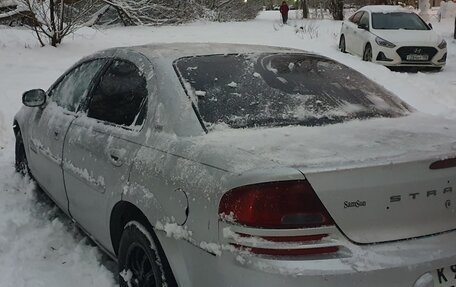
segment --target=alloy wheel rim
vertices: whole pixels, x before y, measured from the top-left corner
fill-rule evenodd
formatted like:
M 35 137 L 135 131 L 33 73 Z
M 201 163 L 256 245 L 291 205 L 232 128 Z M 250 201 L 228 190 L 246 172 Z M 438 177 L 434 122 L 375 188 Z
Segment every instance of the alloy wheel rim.
M 133 244 L 129 249 L 127 254 L 126 267 L 125 269 L 130 270 L 132 274 L 131 279 L 127 282 L 129 287 L 151 287 L 156 286 L 155 281 L 155 275 L 154 270 L 151 259 L 148 255 L 143 247 L 138 244 Z

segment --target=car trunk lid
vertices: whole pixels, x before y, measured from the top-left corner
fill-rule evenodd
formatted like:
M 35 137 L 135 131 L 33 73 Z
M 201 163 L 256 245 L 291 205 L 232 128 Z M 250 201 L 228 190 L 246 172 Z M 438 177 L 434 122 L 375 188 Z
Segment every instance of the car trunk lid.
M 307 173 L 306 177 L 342 232 L 350 239 L 359 243 L 383 242 L 423 236 L 456 229 L 456 192 L 455 188 L 456 178 L 456 167 L 436 169 L 429 169 L 434 160 L 422 160 L 402 163 L 343 170 L 337 170 L 315 173 Z
M 232 129 L 208 134 L 204 142 L 233 147 L 284 166 L 293 167 L 301 171 L 306 177 L 342 232 L 353 241 L 360 243 L 382 242 L 423 236 L 456 229 L 456 167 L 430 169 L 431 164 L 446 159 L 456 157 L 456 127 L 455 122 L 419 113 L 413 113 L 401 118 L 383 118 L 350 122 L 319 127 L 286 127 L 282 128 L 238 130 Z M 238 171 L 242 173 L 244 164 L 240 161 L 238 170 L 236 163 L 230 168 L 234 172 Z

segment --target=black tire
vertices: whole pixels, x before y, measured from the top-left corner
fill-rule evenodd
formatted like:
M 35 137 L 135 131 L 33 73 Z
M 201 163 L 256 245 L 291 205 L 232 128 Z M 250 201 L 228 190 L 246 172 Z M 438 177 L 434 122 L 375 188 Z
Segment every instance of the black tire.
M 166 280 L 164 274 L 162 261 L 160 257 L 160 250 L 156 243 L 152 234 L 149 230 L 140 223 L 136 221 L 130 221 L 125 227 L 120 242 L 118 255 L 119 277 L 119 281 L 120 287 L 162 287 Z
M 346 46 L 345 39 L 344 35 L 341 35 L 340 38 L 339 45 L 339 49 L 342 53 L 346 53 Z
M 364 50 L 363 55 L 363 60 L 368 62 L 372 62 L 372 48 L 370 44 L 367 44 Z
M 25 176 L 25 175 L 30 174 L 27 157 L 26 155 L 25 148 L 22 136 L 20 131 L 18 131 L 16 135 L 15 152 L 15 168 L 17 172 Z

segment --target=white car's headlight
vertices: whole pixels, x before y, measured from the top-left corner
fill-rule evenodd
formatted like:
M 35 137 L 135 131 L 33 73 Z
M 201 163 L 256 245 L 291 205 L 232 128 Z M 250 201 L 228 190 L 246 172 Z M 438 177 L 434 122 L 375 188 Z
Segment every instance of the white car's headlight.
M 377 36 L 375 40 L 378 45 L 389 48 L 393 48 L 397 46 L 396 45 L 382 38 Z
M 445 40 L 442 40 L 442 41 L 438 46 L 439 49 L 445 49 L 447 46 L 447 44 Z

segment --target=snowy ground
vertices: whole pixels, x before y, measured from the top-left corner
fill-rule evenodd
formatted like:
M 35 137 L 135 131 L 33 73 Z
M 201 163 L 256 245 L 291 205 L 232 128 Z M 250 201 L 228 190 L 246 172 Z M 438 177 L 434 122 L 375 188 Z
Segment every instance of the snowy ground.
M 0 27 L 0 271 L 0 287 L 41 286 L 116 286 L 115 275 L 109 270 L 112 263 L 102 257 L 101 252 L 90 244 L 73 226 L 70 220 L 63 215 L 36 191 L 33 184 L 13 173 L 14 141 L 11 125 L 14 114 L 21 107 L 21 92 L 33 88 L 47 88 L 63 71 L 80 58 L 101 49 L 117 46 L 125 46 L 161 42 L 217 42 L 263 44 L 298 48 L 326 55 L 354 68 L 394 92 L 420 111 L 456 120 L 456 41 L 452 39 L 453 24 L 451 20 L 433 24 L 436 31 L 444 36 L 448 43 L 449 56 L 446 68 L 439 73 L 398 73 L 374 64 L 362 62 L 359 58 L 338 52 L 337 45 L 340 22 L 326 20 L 305 22 L 295 19 L 291 13 L 290 26 L 278 26 L 280 16 L 277 11 L 263 12 L 256 20 L 245 23 L 218 23 L 198 22 L 185 25 L 156 28 L 144 27 L 120 27 L 107 30 L 82 29 L 57 49 L 50 47 L 40 48 L 29 30 Z M 310 33 L 296 33 L 296 26 L 305 25 Z

